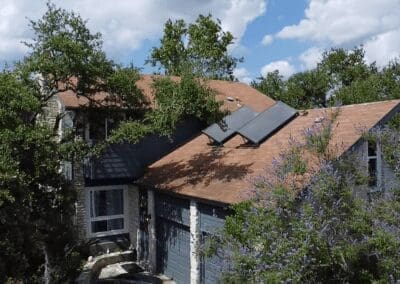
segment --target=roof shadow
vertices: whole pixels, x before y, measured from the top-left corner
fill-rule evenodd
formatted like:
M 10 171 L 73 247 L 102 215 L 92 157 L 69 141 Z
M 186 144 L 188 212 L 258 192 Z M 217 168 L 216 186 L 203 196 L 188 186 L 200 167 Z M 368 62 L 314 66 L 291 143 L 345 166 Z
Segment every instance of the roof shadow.
M 170 190 L 178 191 L 188 184 L 192 185 L 203 184 L 207 187 L 212 181 L 216 181 L 228 182 L 232 180 L 240 180 L 244 178 L 250 173 L 250 169 L 253 163 L 235 162 L 226 162 L 222 159 L 227 155 L 232 155 L 231 150 L 226 151 L 226 149 L 219 147 L 215 147 L 210 151 L 193 155 L 190 160 L 169 162 L 168 164 L 153 167 L 149 173 L 144 179 L 144 183 L 151 184 L 162 189 L 166 185 L 170 184 L 177 180 L 180 180 L 179 184 L 174 185 Z

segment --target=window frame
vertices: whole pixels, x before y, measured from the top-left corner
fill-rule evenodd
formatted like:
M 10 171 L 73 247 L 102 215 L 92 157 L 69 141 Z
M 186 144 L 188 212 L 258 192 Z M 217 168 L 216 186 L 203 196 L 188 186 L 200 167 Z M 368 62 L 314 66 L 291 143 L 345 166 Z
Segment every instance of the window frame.
M 372 141 L 366 141 L 365 145 L 366 161 L 367 170 L 368 182 L 368 187 L 372 188 L 374 192 L 375 191 L 380 191 L 382 188 L 382 163 L 381 146 L 379 142 L 380 141 L 374 141 L 372 142 L 376 144 L 376 151 L 375 155 L 371 156 L 369 154 L 369 145 Z M 376 161 L 375 171 L 376 179 L 376 185 L 373 186 L 369 185 L 370 171 L 370 167 L 369 169 L 370 164 L 370 160 L 372 160 L 375 159 Z
M 86 227 L 86 233 L 88 238 L 102 237 L 106 236 L 122 234 L 129 232 L 129 222 L 128 218 L 129 216 L 128 211 L 129 213 L 128 206 L 128 185 L 112 185 L 110 186 L 105 186 L 85 187 L 85 191 Z M 91 203 L 91 192 L 97 191 L 112 190 L 118 190 L 122 188 L 123 194 L 123 212 L 122 214 L 102 216 L 96 217 L 91 217 L 90 213 L 92 204 Z M 92 222 L 116 219 L 120 219 L 118 218 L 123 218 L 123 228 L 118 230 L 112 230 L 100 232 L 92 232 Z
M 103 117 L 104 119 L 104 137 L 101 139 L 105 140 L 109 137 L 111 133 L 109 124 L 113 124 L 117 125 L 126 120 L 126 113 L 120 113 L 119 115 L 121 116 L 119 120 L 114 117 L 110 116 Z M 92 145 L 97 141 L 102 141 L 98 139 L 92 139 L 90 133 L 91 135 L 91 125 L 90 121 L 88 117 L 86 117 L 85 130 L 85 141 L 86 141 L 91 145 Z M 113 122 L 110 121 L 113 120 Z

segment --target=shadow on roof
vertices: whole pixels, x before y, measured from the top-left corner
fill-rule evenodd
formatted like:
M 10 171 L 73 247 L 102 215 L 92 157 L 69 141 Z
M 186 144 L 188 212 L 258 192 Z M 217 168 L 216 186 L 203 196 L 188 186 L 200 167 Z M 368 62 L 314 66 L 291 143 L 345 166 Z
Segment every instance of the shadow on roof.
M 151 180 L 145 180 L 145 183 L 149 183 L 156 187 L 163 189 L 163 184 L 173 184 L 173 188 L 169 188 L 174 191 L 179 191 L 181 187 L 187 186 L 188 184 L 193 185 L 201 184 L 207 187 L 210 183 L 218 181 L 223 182 L 228 182 L 232 180 L 240 180 L 245 178 L 250 172 L 251 167 L 253 163 L 240 163 L 234 162 L 226 163 L 222 161 L 223 157 L 230 152 L 217 147 L 211 151 L 204 153 L 200 153 L 193 155 L 191 159 L 187 161 L 172 161 L 167 164 L 159 166 L 155 166 L 151 168 L 152 176 Z M 163 180 L 161 184 L 157 184 L 159 180 Z

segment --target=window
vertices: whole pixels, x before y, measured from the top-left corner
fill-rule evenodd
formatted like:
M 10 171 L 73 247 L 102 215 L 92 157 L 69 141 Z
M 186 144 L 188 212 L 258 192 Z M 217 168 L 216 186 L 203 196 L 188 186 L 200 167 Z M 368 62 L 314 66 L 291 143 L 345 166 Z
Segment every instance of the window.
M 115 128 L 119 125 L 120 121 L 124 120 L 126 114 L 119 114 L 112 117 L 105 117 L 101 115 L 97 117 L 93 115 L 89 116 L 89 122 L 87 127 L 88 131 L 86 138 L 90 141 L 94 143 L 98 141 L 102 141 L 108 137 Z
M 376 142 L 372 141 L 368 141 L 367 144 L 368 166 L 368 175 L 369 179 L 368 184 L 371 187 L 379 187 L 380 185 L 380 172 L 379 168 L 380 164 L 380 155 L 379 146 Z
M 126 215 L 127 211 L 126 200 L 126 189 L 119 187 L 99 187 L 97 188 L 90 188 L 88 191 L 88 200 L 87 204 L 89 207 L 89 220 L 88 224 L 89 236 L 100 236 L 118 233 L 122 233 L 127 231 L 127 220 Z
M 98 120 L 92 119 L 90 120 L 89 129 L 89 139 L 93 141 L 101 141 L 105 139 L 106 137 L 106 121 L 103 117 L 103 119 L 96 119 Z

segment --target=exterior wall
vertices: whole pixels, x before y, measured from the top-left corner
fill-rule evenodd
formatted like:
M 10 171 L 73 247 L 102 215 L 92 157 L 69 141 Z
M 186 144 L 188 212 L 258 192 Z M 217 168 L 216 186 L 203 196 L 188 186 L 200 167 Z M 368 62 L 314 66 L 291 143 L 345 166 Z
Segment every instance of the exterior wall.
M 136 248 L 137 251 L 138 249 L 137 245 L 138 241 L 137 236 L 138 238 L 139 224 L 139 191 L 138 187 L 131 185 L 129 186 L 128 187 L 128 209 L 127 207 L 128 213 L 128 227 L 131 246 Z
M 393 170 L 384 159 L 382 155 L 378 159 L 378 179 L 380 182 L 379 188 L 371 188 L 365 185 L 359 187 L 355 189 L 355 194 L 360 197 L 365 198 L 369 198 L 369 194 L 372 192 L 382 192 L 385 194 L 390 194 L 391 190 L 400 186 L 400 181 L 395 175 Z M 361 169 L 364 171 L 365 175 L 368 175 L 368 155 L 367 142 L 363 140 L 356 144 L 351 151 L 351 154 L 355 154 L 356 158 L 360 160 L 361 165 Z M 378 146 L 379 149 L 379 143 Z
M 172 151 L 178 146 L 187 141 L 201 131 L 202 125 L 196 120 L 189 120 L 178 125 L 176 131 L 172 134 L 171 138 L 157 135 L 150 135 L 145 137 L 135 144 L 117 144 L 109 146 L 104 152 L 101 157 L 93 157 L 90 162 L 90 166 L 86 170 L 86 175 L 88 179 L 93 180 L 118 179 L 136 179 L 142 176 L 146 167 Z
M 223 227 L 227 211 L 219 206 L 200 202 L 194 199 L 190 199 L 180 196 L 176 196 L 157 193 L 149 191 L 149 214 L 156 214 L 156 224 L 150 224 L 150 231 L 154 232 L 154 227 L 157 231 L 154 235 L 157 239 L 150 237 L 150 260 L 157 256 L 157 272 L 163 271 L 167 276 L 172 277 L 178 284 L 185 280 L 185 282 L 194 284 L 203 283 L 217 283 L 221 270 L 220 258 L 204 258 L 201 254 L 202 243 L 207 236 L 214 234 Z M 188 234 L 187 241 L 185 231 Z M 156 194 L 155 198 L 150 196 Z M 160 250 L 156 253 L 155 249 Z
M 58 98 L 59 97 L 54 96 L 47 101 L 47 105 L 43 108 L 43 113 L 38 119 L 39 123 L 40 122 L 48 123 L 50 127 L 54 127 L 56 121 L 57 115 L 58 115 L 63 111 L 63 107 L 61 103 Z
M 395 176 L 393 169 L 388 165 L 388 163 L 383 160 L 382 163 L 382 181 L 385 192 L 392 192 L 390 191 L 394 189 L 400 187 L 400 183 L 399 179 Z
M 87 227 L 86 214 L 85 183 L 83 173 L 83 163 L 75 163 L 73 167 L 73 186 L 76 191 L 77 195 L 77 199 L 75 207 L 76 207 L 76 217 L 75 221 L 77 234 L 79 240 L 85 240 L 86 238 Z

